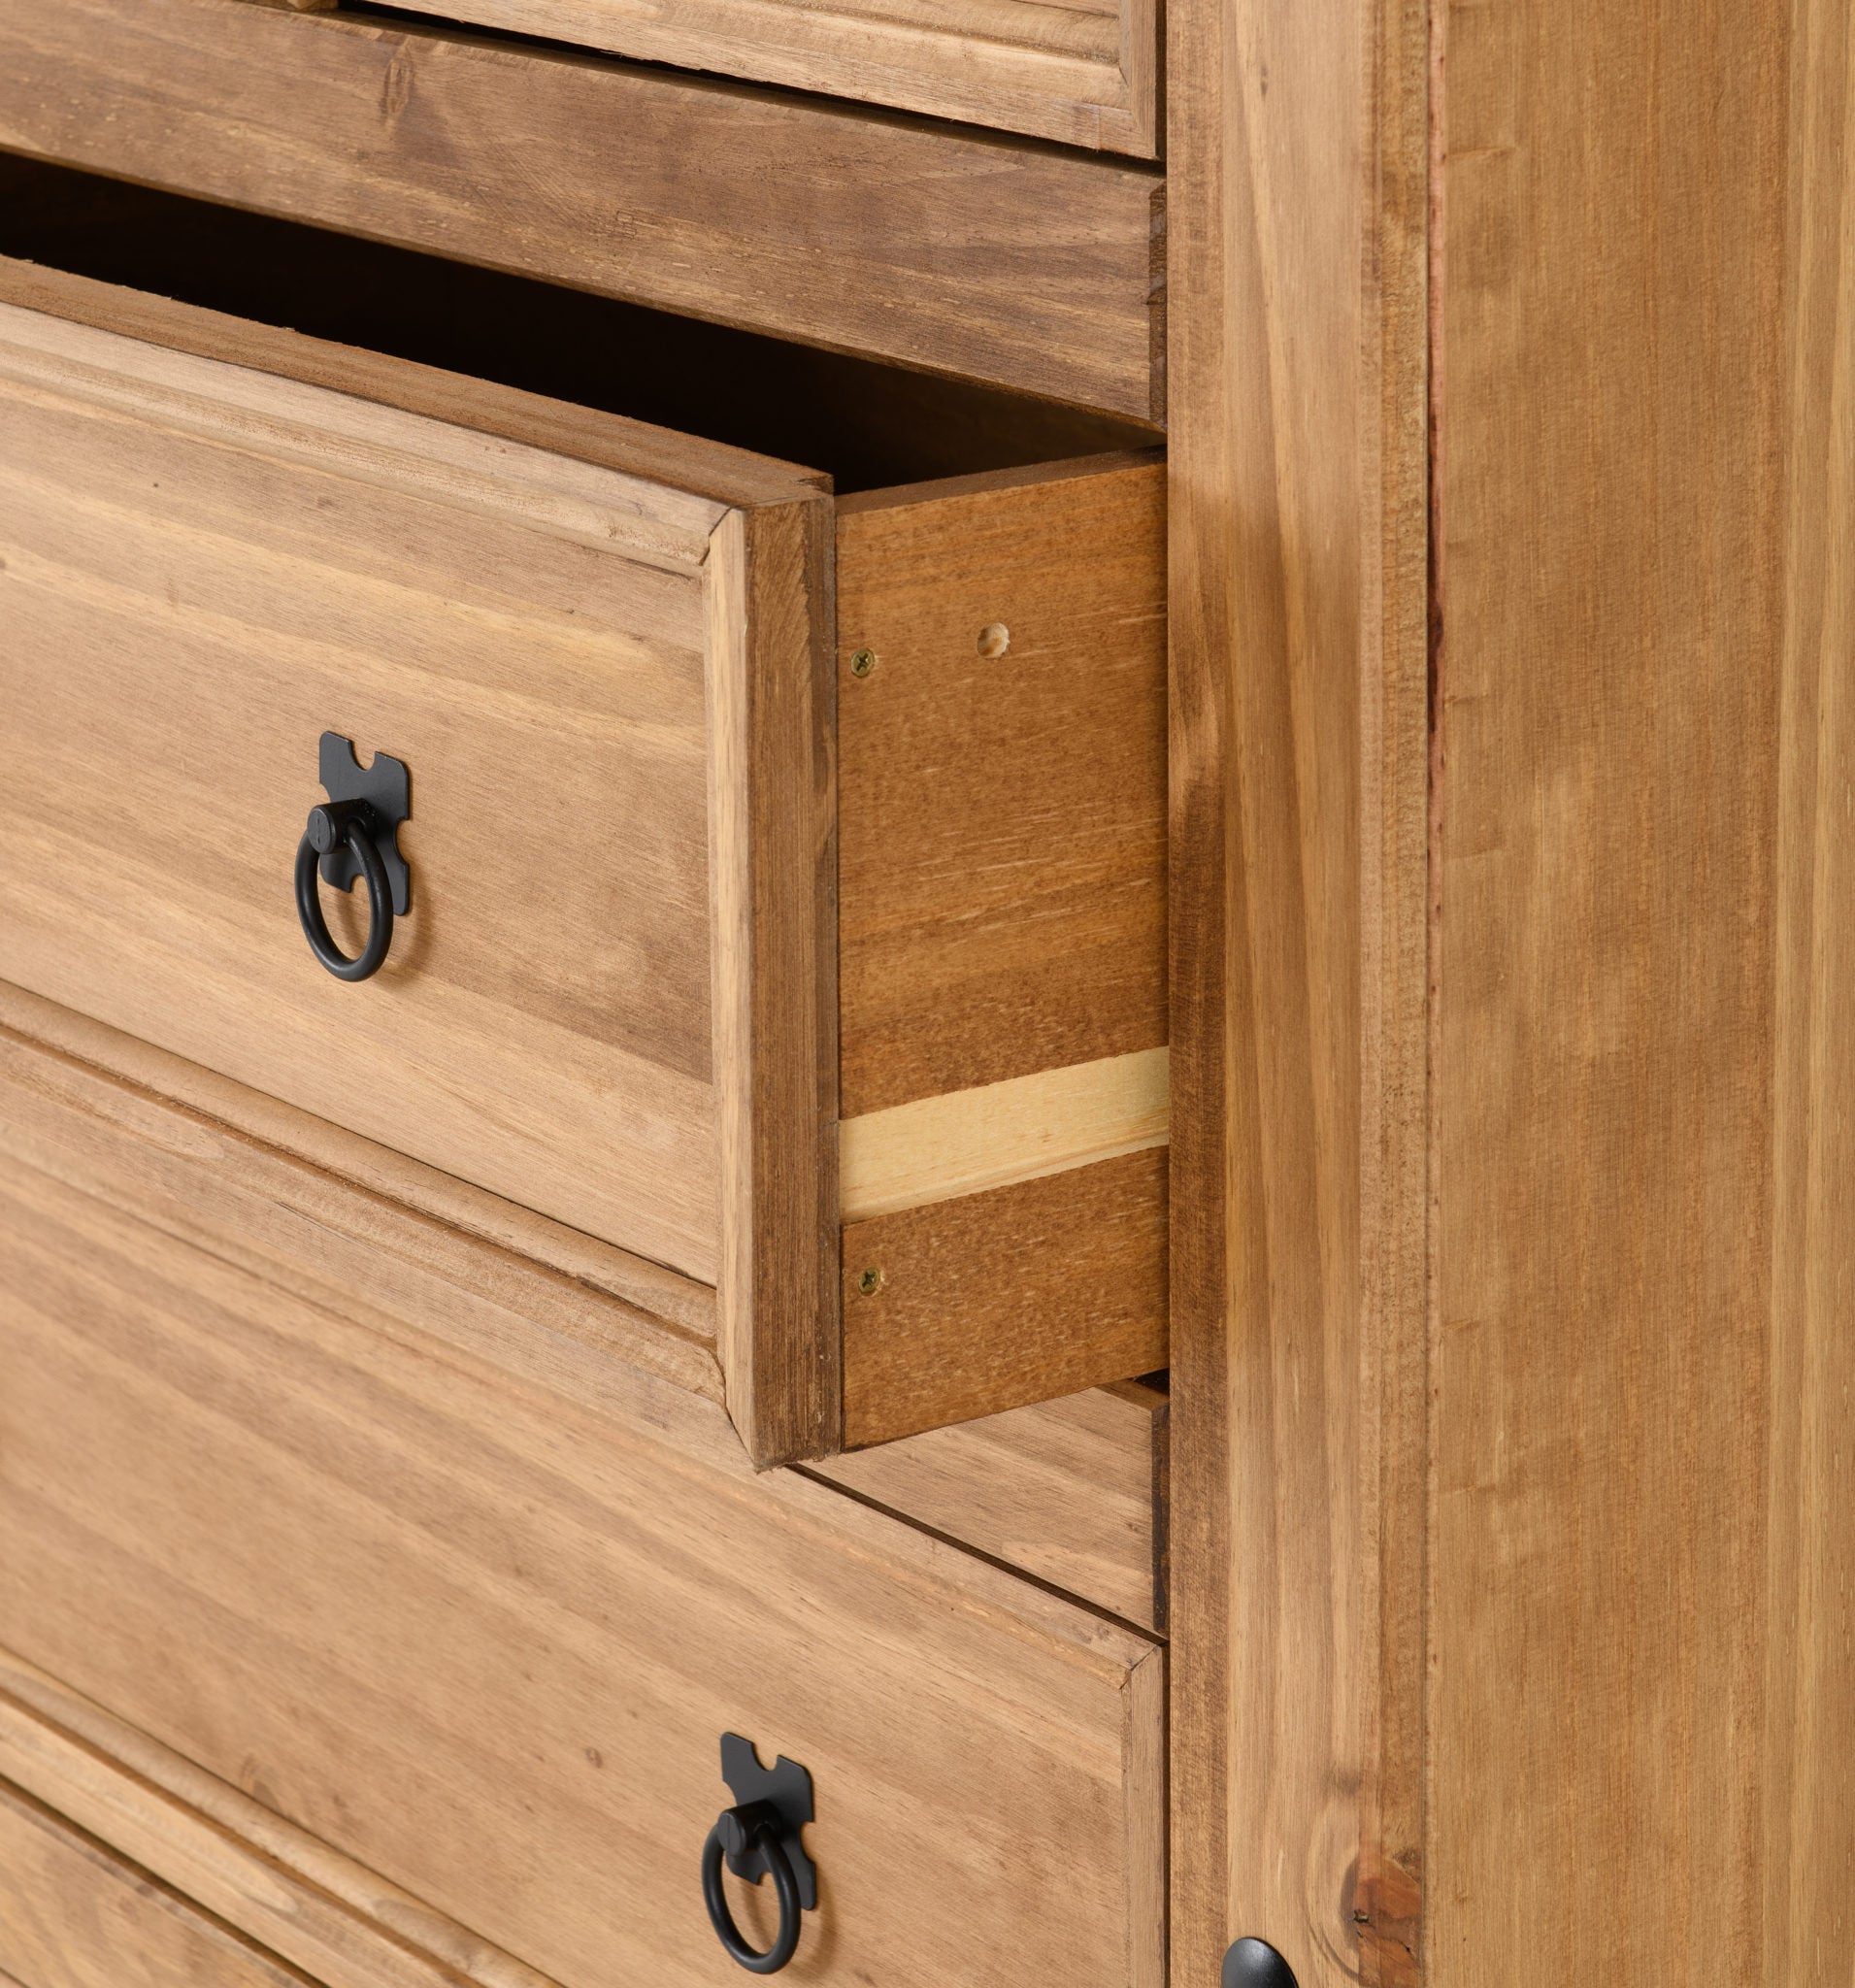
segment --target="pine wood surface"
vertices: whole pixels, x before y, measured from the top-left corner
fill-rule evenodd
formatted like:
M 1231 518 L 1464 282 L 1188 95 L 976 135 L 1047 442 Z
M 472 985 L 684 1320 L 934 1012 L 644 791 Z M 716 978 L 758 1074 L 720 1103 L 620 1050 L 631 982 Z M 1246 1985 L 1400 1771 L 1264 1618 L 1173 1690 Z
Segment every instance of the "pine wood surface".
M 303 1988 L 304 1978 L 127 1863 L 0 1780 L 0 1967 L 11 1971 L 29 1988 Z
M 1727 0 L 1706 8 L 1453 10 L 1446 98 L 1444 800 L 1441 810 L 1440 1286 L 1437 1303 L 1429 1975 L 1441 1988 L 1523 1988 L 1599 1972 L 1617 1983 L 1844 1984 L 1855 1971 L 1855 1799 L 1844 1764 L 1855 1726 L 1855 1488 L 1848 1442 L 1851 1123 L 1848 842 L 1855 335 L 1849 275 L 1855 102 L 1846 7 Z
M 1161 1031 L 1157 468 L 1110 458 L 914 487 L 848 512 L 853 611 L 879 631 L 892 691 L 864 707 L 845 773 L 834 753 L 830 506 L 807 472 L 693 441 L 685 474 L 665 432 L 604 416 L 570 444 L 559 405 L 15 264 L 16 295 L 90 322 L 7 305 L 0 366 L 17 411 L 6 476 L 7 590 L 20 603 L 15 718 L 37 747 L 6 799 L 20 859 L 0 873 L 0 968 L 23 986 L 600 1242 L 718 1288 L 718 1344 L 731 1410 L 758 1463 L 835 1451 L 845 1400 L 869 1441 L 1150 1370 L 1165 1363 L 1154 1165 L 1118 1162 L 1164 1140 L 1162 1097 L 1085 1131 L 1051 1058 L 1148 1043 Z M 864 1030 L 934 1037 L 907 1084 L 1043 1073 L 1006 1158 L 964 1167 L 917 1127 L 886 1125 L 877 1239 L 897 1278 L 842 1376 L 837 1316 L 839 931 L 848 931 L 858 992 L 842 1020 L 860 1070 Z M 325 726 L 412 764 L 414 904 L 383 975 L 358 991 L 325 981 L 276 885 L 318 784 L 305 755 Z M 236 816 L 241 833 L 182 886 L 145 822 Z M 978 1318 L 1036 1304 L 964 1378 L 960 1304 L 985 1286 Z M 979 655 L 979 613 L 1014 614 L 1019 654 Z M 840 788 L 856 829 L 847 865 L 833 841 Z M 1078 1328 L 1072 1296 L 1087 1266 L 1103 1278 Z M 337 933 L 357 945 L 360 906 L 334 901 Z M 958 1193 L 971 1205 L 905 1221 L 907 1209 Z M 1089 687 L 1088 724 L 1071 724 L 1078 675 Z M 1065 1169 L 1069 1186 L 1015 1191 Z
M 843 1115 L 848 1119 L 919 1099 L 1165 1044 L 1165 520 L 1162 465 L 1107 456 L 1083 463 L 855 497 L 840 502 L 837 554 Z M 852 673 L 861 651 L 875 657 L 865 676 Z
M 705 643 L 711 767 L 708 850 L 714 923 L 712 962 L 722 1271 L 718 1286 L 719 1343 L 730 1411 L 754 1462 L 770 1465 L 841 1447 L 843 1404 L 838 1290 L 837 806 L 831 642 L 832 517 L 829 505 L 810 501 L 731 514 L 713 537 L 706 600 Z
M 717 1273 L 709 909 L 704 564 L 720 507 L 647 482 L 289 381 L 11 309 L 0 323 L 7 431 L 4 527 L 17 778 L 9 783 L 0 971 L 12 979 L 599 1237 L 712 1283 Z M 413 767 L 413 819 L 401 833 L 414 896 L 384 971 L 364 987 L 343 987 L 316 966 L 297 927 L 286 880 L 307 808 L 320 797 L 315 741 L 329 728 Z M 582 825 L 596 796 L 603 834 L 589 845 Z M 356 948 L 358 915 L 337 929 Z
M 1164 419 L 1157 314 L 1163 290 L 1162 180 L 1149 169 L 798 99 L 366 17 L 275 13 L 240 0 L 65 0 L 57 8 L 11 7 L 0 17 L 0 145 L 24 152 L 731 324 L 1010 386 L 1152 421 Z
M 1388 0 L 1308 9 L 1188 0 L 1169 10 L 1171 812 L 1173 1585 L 1173 1953 L 1176 1983 L 1214 1984 L 1228 1943 L 1244 1935 L 1273 1941 L 1306 1988 L 1415 1980 L 1425 1874 L 1423 1730 L 1425 1454 L 1427 729 L 1426 414 L 1427 9 Z
M 17 1657 L 0 1651 L 0 1771 L 7 1779 L 141 1872 L 288 1963 L 287 1980 L 300 1981 L 297 1968 L 326 1988 L 555 1988 L 553 1983 L 292 1826 L 249 1795 L 205 1773 Z M 165 1988 L 212 1978 L 182 1971 L 154 1977 Z M 133 1965 L 138 1943 L 126 1938 L 112 1943 L 116 1962 Z M 104 1971 L 98 1981 L 112 1985 L 122 1977 Z
M 1159 10 L 1147 0 L 1093 0 L 1066 9 L 1042 0 L 973 0 L 955 9 L 939 0 L 846 0 L 824 17 L 794 0 L 695 0 L 669 17 L 624 0 L 411 0 L 411 11 L 466 17 L 502 29 L 605 48 L 676 66 L 742 75 L 840 97 L 858 98 L 1083 146 L 1151 156 L 1156 149 L 1156 44 Z
M 9 1386 L 0 1400 L 0 1613 L 20 1655 L 316 1838 L 570 1987 L 712 1980 L 720 1961 L 701 1907 L 694 1855 L 721 1806 L 716 1737 L 731 1729 L 805 1763 L 815 1776 L 824 1906 L 793 1970 L 801 1982 L 842 1968 L 904 1979 L 924 1951 L 962 1982 L 1015 1982 L 1027 1944 L 1064 1980 L 1159 1987 L 1163 1967 L 1163 1652 L 1150 1641 L 793 1473 L 752 1474 L 719 1409 L 643 1376 L 608 1414 L 534 1390 L 397 1314 L 373 1281 L 314 1304 L 221 1254 L 193 1248 L 7 1158 L 0 1235 L 0 1323 Z M 907 1814 L 912 1856 L 894 1856 L 896 1815 Z
M 846 1225 L 843 1231 L 844 1442 L 853 1448 L 1160 1369 L 1168 1362 L 1166 1281 L 1167 1150 L 1158 1146 L 1076 1170 Z
M 1168 1402 L 1164 1389 L 1128 1381 L 905 1439 L 811 1466 L 816 1474 L 1145 1629 L 1164 1630 L 1165 1435 Z
M 133 1211 L 177 1239 L 220 1250 L 258 1276 L 285 1282 L 309 1303 L 326 1302 L 333 1289 L 372 1280 L 385 1302 L 417 1309 L 472 1353 L 592 1402 L 624 1399 L 628 1370 L 642 1370 L 719 1403 L 723 1397 L 712 1291 L 558 1229 L 485 1194 L 429 1193 L 424 1172 L 362 1140 L 0 983 L 0 1149 L 117 1209 Z

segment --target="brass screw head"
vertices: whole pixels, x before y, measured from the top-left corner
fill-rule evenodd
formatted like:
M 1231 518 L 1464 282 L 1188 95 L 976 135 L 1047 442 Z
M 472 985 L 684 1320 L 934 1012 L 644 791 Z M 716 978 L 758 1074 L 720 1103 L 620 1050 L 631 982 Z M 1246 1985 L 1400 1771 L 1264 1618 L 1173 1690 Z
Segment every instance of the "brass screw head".
M 877 659 L 874 651 L 867 647 L 859 647 L 851 654 L 849 667 L 852 675 L 859 679 L 867 678 L 875 668 Z
M 857 1279 L 857 1287 L 861 1296 L 868 1297 L 876 1295 L 881 1288 L 884 1276 L 879 1269 L 872 1267 L 864 1269 Z

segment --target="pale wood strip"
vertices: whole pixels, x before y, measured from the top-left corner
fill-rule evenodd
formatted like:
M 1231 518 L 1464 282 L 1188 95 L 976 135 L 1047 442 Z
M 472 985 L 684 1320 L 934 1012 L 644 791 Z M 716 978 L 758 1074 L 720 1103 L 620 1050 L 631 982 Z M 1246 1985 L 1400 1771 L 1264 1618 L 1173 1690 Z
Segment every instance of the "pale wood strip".
M 1162 413 L 1152 350 L 1161 181 L 1150 171 L 697 80 L 343 16 L 291 17 L 230 0 L 66 0 L 0 13 L 0 143 L 25 152 L 732 324 L 1157 420 Z
M 907 1438 L 812 1465 L 815 1474 L 1146 1629 L 1164 1628 L 1164 1598 L 1160 1568 L 1164 1490 L 1161 1437 L 1168 1405 L 1164 1391 L 1136 1381 L 1095 1389 Z
M 724 507 L 670 487 L 353 396 L 171 348 L 185 338 L 193 307 L 171 305 L 172 331 L 128 338 L 0 300 L 0 376 L 23 388 L 94 405 L 138 421 L 384 488 L 401 490 L 670 570 L 699 570 Z M 295 336 L 280 335 L 272 349 L 286 364 Z
M 553 1988 L 543 1976 L 313 1838 L 248 1795 L 203 1771 L 12 1653 L 0 1649 L 0 1775 L 329 1988 L 455 1988 L 462 1981 L 487 1988 Z
M 854 1448 L 1157 1370 L 1167 1365 L 1166 1249 L 1167 1153 L 1161 1148 L 846 1226 L 843 1231 L 845 1445 Z
M 1772 1389 L 1769 1712 L 1762 1755 L 1746 1753 L 1741 1772 L 1761 1788 L 1767 1850 L 1763 1893 L 1763 1983 L 1830 1988 L 1855 1975 L 1855 1933 L 1847 1878 L 1855 1861 L 1855 1444 L 1849 1440 L 1855 1359 L 1849 1306 L 1855 1280 L 1855 851 L 1850 839 L 1850 799 L 1855 790 L 1855 23 L 1838 0 L 1813 0 L 1794 15 L 1789 171 L 1793 232 L 1786 267 L 1789 451 L 1783 494 L 1785 623 L 1779 695 Z
M 300 1975 L 88 1838 L 0 1779 L 0 1964 L 19 1969 L 31 1988 L 311 1988 Z
M 1168 1051 L 1160 1047 L 913 1102 L 844 1121 L 839 1128 L 841 1216 L 847 1223 L 1064 1172 L 1167 1143 L 1170 1107 Z

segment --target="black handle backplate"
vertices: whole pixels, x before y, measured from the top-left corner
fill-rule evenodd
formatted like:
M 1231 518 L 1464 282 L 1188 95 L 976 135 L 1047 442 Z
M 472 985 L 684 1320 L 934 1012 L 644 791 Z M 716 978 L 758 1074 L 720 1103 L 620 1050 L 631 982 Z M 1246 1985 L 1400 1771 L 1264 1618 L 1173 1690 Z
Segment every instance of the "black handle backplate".
M 753 1743 L 729 1732 L 720 1740 L 722 1776 L 733 1795 L 736 1806 L 764 1803 L 778 1814 L 781 1844 L 796 1880 L 802 1908 L 808 1912 L 816 1908 L 816 1871 L 803 1844 L 801 1830 L 813 1820 L 812 1781 L 809 1770 L 781 1755 L 771 1769 L 762 1766 Z M 769 1872 L 768 1861 L 760 1848 L 750 1845 L 739 1857 L 727 1856 L 728 1867 L 738 1877 L 756 1884 Z
M 411 907 L 410 871 L 398 848 L 397 828 L 411 816 L 411 775 L 405 762 L 379 752 L 370 767 L 360 767 L 350 740 L 329 731 L 319 739 L 319 779 L 331 803 L 359 802 L 371 809 L 376 821 L 369 824 L 388 879 L 394 915 L 408 916 Z M 344 845 L 319 857 L 320 879 L 331 888 L 349 891 L 361 874 L 360 860 Z

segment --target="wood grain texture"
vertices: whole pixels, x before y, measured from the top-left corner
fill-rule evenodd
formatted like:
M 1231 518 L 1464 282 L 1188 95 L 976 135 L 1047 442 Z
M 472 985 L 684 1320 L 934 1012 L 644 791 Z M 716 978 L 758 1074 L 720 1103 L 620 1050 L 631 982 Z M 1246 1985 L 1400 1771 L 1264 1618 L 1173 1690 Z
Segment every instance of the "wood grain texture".
M 813 1466 L 817 1475 L 1147 1630 L 1163 1628 L 1165 1596 L 1160 1565 L 1164 1497 L 1163 1429 L 1169 1404 L 1164 1390 L 1132 1381 L 1095 1389 L 911 1437 Z
M 1848 868 L 1855 304 L 1850 279 L 1852 81 L 1845 7 L 1722 0 L 1703 8 L 1452 10 L 1447 56 L 1444 712 L 1439 1138 L 1429 1976 L 1442 1988 L 1527 1988 L 1597 1971 L 1619 1983 L 1846 1984 L 1855 1974 L 1855 1805 L 1843 1765 L 1855 1726 L 1847 1301 L 1851 1114 Z
M 57 1029 L 65 1012 L 7 990 L 0 1004 L 0 1148 L 118 1209 L 132 1209 L 175 1238 L 216 1247 L 258 1276 L 288 1282 L 309 1303 L 327 1297 L 321 1272 L 351 1283 L 371 1279 L 384 1301 L 428 1311 L 460 1345 L 517 1374 L 598 1402 L 624 1397 L 627 1370 L 638 1368 L 716 1401 L 722 1400 L 712 1292 L 585 1243 L 558 1250 L 556 1265 L 534 1260 L 538 1238 L 487 1195 L 479 1234 L 452 1225 L 480 1211 L 440 1201 L 432 1214 L 412 1209 L 404 1176 L 370 1165 L 380 1150 L 220 1079 L 189 1082 L 188 1066 L 84 1024 Z M 124 1076 L 72 1051 L 111 1052 Z M 268 1135 L 301 1130 L 312 1136 L 282 1146 Z
M 1165 1044 L 1165 512 L 1161 465 L 1107 456 L 1094 461 L 844 500 L 838 530 L 841 979 L 844 1115 L 850 1117 L 935 1095 Z M 1010 633 L 1004 654 L 981 654 L 980 633 L 999 625 Z M 877 657 L 866 677 L 850 673 L 858 649 Z
M 1845 1876 L 1855 1865 L 1855 1789 L 1844 1768 L 1855 1728 L 1855 1453 L 1850 1434 L 1855 1364 L 1847 1303 L 1855 1276 L 1855 885 L 1848 836 L 1855 771 L 1855 289 L 1847 247 L 1855 230 L 1855 40 L 1846 9 L 1816 3 L 1794 9 L 1787 136 L 1791 241 L 1786 267 L 1787 462 L 1784 488 L 1784 610 L 1778 779 L 1772 1314 L 1767 1690 L 1771 1693 L 1763 1753 L 1743 1766 L 1764 1796 L 1763 1981 L 1834 1988 L 1855 1976 L 1855 1916 Z
M 719 1339 L 730 1411 L 754 1462 L 766 1465 L 835 1452 L 843 1438 L 837 1260 L 838 1061 L 835 723 L 832 643 L 832 504 L 821 499 L 731 514 L 715 534 L 708 572 L 706 646 L 710 721 L 710 839 L 723 1276 L 718 1286 Z
M 1188 0 L 1168 10 L 1172 810 L 1171 813 L 1174 1980 L 1213 1984 L 1229 1941 L 1249 1935 L 1275 1942 L 1305 1988 L 1415 1980 L 1423 1843 L 1427 651 L 1426 415 L 1427 9 L 1385 0 L 1309 9 Z
M 1167 1364 L 1166 1260 L 1166 1152 L 1161 1148 L 846 1226 L 843 1232 L 844 1443 L 852 1449 L 1160 1369 Z M 879 1287 L 867 1294 L 861 1285 L 873 1271 Z
M 14 644 L 5 681 L 17 750 L 4 803 L 13 856 L 0 877 L 5 977 L 594 1235 L 709 1281 L 717 1276 L 702 566 L 719 507 L 593 467 L 287 381 L 16 310 L 0 320 L 0 376 L 9 444 L 0 479 L 0 547 Z M 384 971 L 362 990 L 332 982 L 308 952 L 283 884 L 308 805 L 319 797 L 315 740 L 328 727 L 412 765 L 414 817 L 400 838 L 414 874 L 414 902 Z M 345 904 L 337 935 L 357 950 L 359 907 Z M 155 820 L 201 825 L 195 834 L 150 843 Z M 603 833 L 589 845 L 582 826 L 596 805 Z
M 547 1979 L 317 1841 L 242 1791 L 210 1775 L 12 1654 L 0 1651 L 0 1770 L 6 1779 L 153 1879 L 289 1964 L 286 1978 L 297 1983 L 299 1968 L 325 1988 L 554 1988 Z M 153 1977 L 166 1988 L 212 1977 L 183 1972 Z M 119 1963 L 137 1959 L 137 1945 L 123 1940 L 111 1948 Z M 106 1971 L 97 1979 L 111 1988 L 123 1977 Z
M 845 1121 L 839 1126 L 841 1215 L 847 1223 L 1071 1170 L 1168 1143 L 1169 1069 L 1167 1051 L 1157 1048 L 1001 1081 L 975 1089 L 922 1099 Z
M 1154 365 L 1154 327 L 1163 280 L 1159 178 L 1142 168 L 699 81 L 363 17 L 278 14 L 235 0 L 69 0 L 55 8 L 9 7 L 0 17 L 0 146 L 669 310 L 1157 421 L 1163 417 L 1163 378 Z
M 942 0 L 843 0 L 826 16 L 795 0 L 695 0 L 668 17 L 631 0 L 410 0 L 410 11 L 464 17 L 498 28 L 609 49 L 619 53 L 966 120 L 1074 145 L 1152 156 L 1157 148 L 1156 61 L 1159 11 L 1151 0 L 1094 0 L 1075 8 L 1041 0 L 973 0 L 955 9 Z
M 30 1988 L 306 1988 L 304 1977 L 0 1779 L 0 1964 Z
M 382 1306 L 372 1287 L 316 1304 L 5 1159 L 0 1222 L 0 1610 L 18 1654 L 315 1837 L 554 1978 L 585 1988 L 712 1982 L 718 1957 L 690 1873 L 719 1806 L 716 1735 L 733 1729 L 812 1770 L 825 1900 L 793 1978 L 906 1978 L 921 1953 L 976 1988 L 1017 1981 L 1027 1942 L 1063 1980 L 1157 1988 L 1162 1965 L 1163 1652 L 1151 1642 L 791 1472 L 752 1473 L 719 1408 L 639 1375 L 626 1405 L 604 1414 L 527 1387 Z M 886 1820 L 906 1810 L 917 1855 L 898 1861 Z

